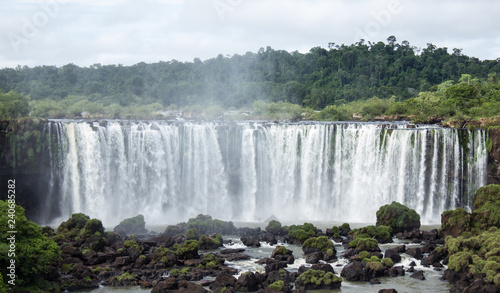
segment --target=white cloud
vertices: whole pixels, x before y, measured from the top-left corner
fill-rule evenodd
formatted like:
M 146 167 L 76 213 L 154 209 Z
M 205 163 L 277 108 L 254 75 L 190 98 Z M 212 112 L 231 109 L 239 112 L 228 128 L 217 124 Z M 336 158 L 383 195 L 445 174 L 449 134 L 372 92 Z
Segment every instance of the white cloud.
M 255 0 L 218 0 L 196 1 L 172 0 L 123 1 L 113 0 L 6 0 L 0 9 L 0 66 L 14 67 L 18 64 L 33 66 L 46 64 L 59 65 L 70 63 L 87 66 L 97 62 L 104 64 L 130 64 L 171 60 L 190 61 L 197 57 L 204 59 L 212 58 L 220 54 L 243 54 L 248 51 L 256 52 L 260 47 L 270 46 L 276 49 L 307 51 L 316 46 L 326 47 L 329 42 L 351 44 L 359 40 L 360 36 L 372 41 L 385 41 L 389 35 L 395 35 L 399 42 L 406 39 L 414 46 L 425 47 L 428 42 L 441 47 L 462 48 L 464 54 L 484 59 L 495 59 L 499 57 L 500 40 L 497 32 L 500 22 L 496 14 L 500 9 L 500 1 L 455 1 L 365 0 L 351 1 L 329 0 L 277 0 L 273 1 Z M 19 36 L 23 42 L 14 45 L 8 38 L 13 35 Z M 398 13 L 390 13 L 390 4 L 400 4 Z

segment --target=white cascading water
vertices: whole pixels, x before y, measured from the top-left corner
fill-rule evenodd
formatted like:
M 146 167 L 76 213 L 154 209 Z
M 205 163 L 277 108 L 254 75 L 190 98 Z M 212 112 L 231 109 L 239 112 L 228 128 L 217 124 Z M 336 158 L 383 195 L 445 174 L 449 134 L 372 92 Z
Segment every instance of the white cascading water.
M 423 223 L 439 223 L 442 211 L 460 206 L 468 208 L 475 190 L 486 183 L 487 156 L 485 132 L 450 129 L 426 126 L 409 127 L 406 123 L 294 123 L 286 124 L 243 122 L 238 123 L 196 122 L 136 122 L 114 121 L 91 122 L 73 121 L 52 121 L 48 126 L 58 148 L 51 150 L 54 166 L 52 170 L 57 192 L 48 196 L 47 201 L 59 203 L 60 219 L 66 219 L 74 212 L 81 212 L 100 219 L 107 225 L 115 225 L 123 219 L 142 213 L 150 224 L 176 223 L 199 214 L 209 214 L 218 219 L 246 221 L 264 221 L 272 215 L 283 221 L 328 221 L 374 223 L 377 208 L 396 200 L 414 209 L 421 215 Z M 46 220 L 54 220 L 54 215 L 47 215 Z

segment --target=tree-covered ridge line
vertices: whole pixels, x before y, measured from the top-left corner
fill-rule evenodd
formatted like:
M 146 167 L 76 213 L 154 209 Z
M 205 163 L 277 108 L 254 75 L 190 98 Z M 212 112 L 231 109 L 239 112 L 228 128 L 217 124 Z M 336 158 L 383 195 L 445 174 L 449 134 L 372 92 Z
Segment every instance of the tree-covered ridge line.
M 323 110 L 350 105 L 355 108 L 365 108 L 364 103 L 373 104 L 369 99 L 390 99 L 399 106 L 409 100 L 447 99 L 445 91 L 448 87 L 466 82 L 468 87 L 472 84 L 477 88 L 487 81 L 495 85 L 500 69 L 499 60 L 482 60 L 464 55 L 457 48 L 450 54 L 447 48 L 438 48 L 432 44 L 421 50 L 404 41 L 400 45 L 392 35 L 384 42 L 375 43 L 360 41 L 349 46 L 330 43 L 328 49 L 317 47 L 311 49 L 309 53 L 290 52 L 263 47 L 256 53 L 249 52 L 243 55 L 221 56 L 203 61 L 197 58 L 192 62 L 169 61 L 149 64 L 141 63 L 131 66 L 95 64 L 89 67 L 80 67 L 70 63 L 61 67 L 49 66 L 6 68 L 0 70 L 0 88 L 4 100 L 13 100 L 4 95 L 24 95 L 29 103 L 28 115 L 55 118 L 84 116 L 116 118 L 150 118 L 157 110 L 182 110 L 201 117 L 217 118 L 223 109 L 250 108 L 256 100 L 270 103 L 270 108 L 280 105 L 298 112 L 290 103 L 314 110 Z M 12 116 L 11 106 L 2 106 L 0 110 L 0 116 Z M 341 116 L 335 120 L 351 120 L 353 115 Z M 317 119 L 332 119 L 337 115 L 322 115 Z M 452 110 L 442 116 L 457 115 Z M 422 92 L 430 92 L 429 96 L 423 96 Z M 399 109 L 398 114 L 409 114 Z M 26 115 L 24 109 L 17 115 Z M 368 113 L 368 119 L 375 113 Z M 476 95 L 476 91 L 472 90 L 471 94 Z M 353 113 L 361 112 L 355 109 Z

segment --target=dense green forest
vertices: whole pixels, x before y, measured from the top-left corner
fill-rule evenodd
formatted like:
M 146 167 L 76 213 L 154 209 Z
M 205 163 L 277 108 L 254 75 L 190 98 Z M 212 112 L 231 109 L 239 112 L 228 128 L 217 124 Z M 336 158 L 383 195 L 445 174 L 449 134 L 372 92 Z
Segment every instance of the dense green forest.
M 95 64 L 89 67 L 80 67 L 70 63 L 61 67 L 49 66 L 6 68 L 0 69 L 0 116 L 22 116 L 27 115 L 53 118 L 90 116 L 118 118 L 144 118 L 159 110 L 172 109 L 185 109 L 195 112 L 207 111 L 207 116 L 215 117 L 224 109 L 254 108 L 258 115 L 280 111 L 292 111 L 294 116 L 305 113 L 312 118 L 341 120 L 352 119 L 352 114 L 360 113 L 369 119 L 378 115 L 420 115 L 426 117 L 434 116 L 479 115 L 497 115 L 492 106 L 498 107 L 499 98 L 500 60 L 482 60 L 464 55 L 457 49 L 437 48 L 433 43 L 422 49 L 411 46 L 407 41 L 398 43 L 392 35 L 386 42 L 368 43 L 362 40 L 352 45 L 328 43 L 328 49 L 316 47 L 305 53 L 261 48 L 257 53 L 249 52 L 243 55 L 221 56 L 203 61 L 197 58 L 192 62 L 180 62 L 175 60 L 150 64 L 142 63 L 131 66 Z M 314 115 L 312 110 L 324 110 L 319 114 Z

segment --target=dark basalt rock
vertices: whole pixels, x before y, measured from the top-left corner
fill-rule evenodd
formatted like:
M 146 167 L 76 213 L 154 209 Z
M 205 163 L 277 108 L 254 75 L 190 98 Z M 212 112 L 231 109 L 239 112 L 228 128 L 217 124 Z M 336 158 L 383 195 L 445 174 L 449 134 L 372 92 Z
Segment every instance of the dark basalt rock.
M 398 252 L 397 252 L 395 248 L 391 248 L 393 249 L 387 249 L 385 252 L 385 258 L 391 258 L 394 263 L 397 263 L 401 261 L 401 257 Z
M 235 290 L 241 292 L 253 292 L 258 290 L 258 286 L 259 284 L 257 279 L 254 273 L 248 272 L 243 274 L 238 278 L 238 279 L 235 285 Z
M 260 241 L 260 237 L 258 236 L 249 236 L 245 235 L 241 237 L 241 240 L 245 246 L 250 247 L 259 247 L 261 246 Z
M 233 276 L 224 274 L 222 275 L 217 276 L 215 280 L 209 287 L 212 290 L 214 290 L 218 288 L 229 287 L 234 287 L 237 281 L 237 279 Z
M 344 266 L 344 267 L 341 272 L 341 276 L 345 278 L 346 278 L 347 281 L 355 282 L 356 281 L 364 281 L 365 279 L 365 270 L 364 272 L 365 267 L 364 263 L 360 261 L 354 261 Z
M 418 280 L 425 280 L 424 272 L 422 271 L 418 271 L 414 272 L 411 276 L 410 274 L 410 277 Z
M 390 268 L 388 272 L 391 277 L 403 276 L 405 275 L 405 271 L 403 267 L 404 266 L 392 266 L 394 267 Z
M 414 258 L 420 260 L 422 257 L 422 251 L 420 247 L 415 247 L 417 248 L 407 248 L 406 253 L 413 257 Z

